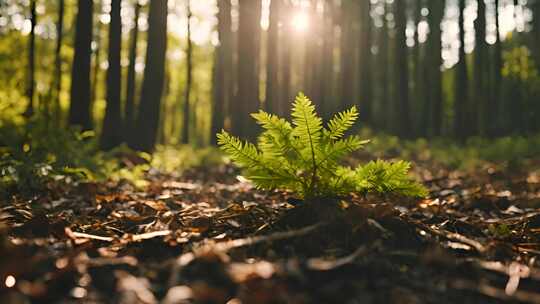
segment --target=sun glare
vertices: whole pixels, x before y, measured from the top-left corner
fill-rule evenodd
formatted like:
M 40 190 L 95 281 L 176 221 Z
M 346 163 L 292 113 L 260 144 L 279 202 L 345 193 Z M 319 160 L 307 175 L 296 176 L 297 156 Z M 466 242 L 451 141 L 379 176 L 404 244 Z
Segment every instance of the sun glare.
M 307 13 L 303 12 L 297 12 L 293 17 L 291 21 L 293 29 L 297 32 L 301 33 L 305 32 L 309 29 L 310 23 L 309 17 Z

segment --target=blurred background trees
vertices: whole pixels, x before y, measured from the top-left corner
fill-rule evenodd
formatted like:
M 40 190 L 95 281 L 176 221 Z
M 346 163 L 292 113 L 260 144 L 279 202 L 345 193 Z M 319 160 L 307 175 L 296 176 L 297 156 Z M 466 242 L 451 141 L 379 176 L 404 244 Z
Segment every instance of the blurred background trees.
M 352 105 L 359 106 L 362 125 L 406 138 L 445 136 L 463 140 L 475 136 L 525 135 L 539 131 L 540 97 L 540 0 L 190 0 L 107 0 L 95 1 L 73 0 L 4 0 L 0 5 L 0 120 L 24 124 L 30 119 L 46 119 L 54 129 L 74 125 L 84 130 L 94 130 L 101 138 L 101 148 L 108 150 L 124 142 L 137 150 L 152 151 L 156 144 L 190 143 L 196 145 L 215 143 L 214 134 L 224 127 L 243 137 L 252 138 L 258 128 L 248 115 L 260 108 L 279 114 L 287 113 L 296 91 L 303 91 L 312 98 L 324 117 Z

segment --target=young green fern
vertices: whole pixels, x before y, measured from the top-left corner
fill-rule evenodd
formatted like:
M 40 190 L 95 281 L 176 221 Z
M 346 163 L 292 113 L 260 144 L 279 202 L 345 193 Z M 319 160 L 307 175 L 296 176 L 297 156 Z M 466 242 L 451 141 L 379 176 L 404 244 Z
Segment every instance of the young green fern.
M 345 133 L 355 122 L 358 117 L 356 106 L 337 114 L 324 126 L 321 118 L 316 114 L 314 104 L 301 92 L 294 101 L 291 115 L 293 124 L 275 115 L 260 111 L 251 115 L 264 130 L 259 136 L 257 145 L 248 142 L 244 142 L 224 131 L 217 135 L 219 147 L 236 163 L 243 168 L 243 174 L 260 189 L 274 189 L 279 188 L 291 190 L 303 198 L 330 197 L 345 195 L 355 192 L 363 193 L 367 192 L 390 193 L 416 197 L 423 197 L 428 193 L 423 186 L 410 179 L 408 175 L 410 164 L 404 161 L 392 162 L 377 160 L 354 169 L 340 165 L 343 158 L 352 152 L 361 148 L 369 142 L 355 135 L 344 137 Z

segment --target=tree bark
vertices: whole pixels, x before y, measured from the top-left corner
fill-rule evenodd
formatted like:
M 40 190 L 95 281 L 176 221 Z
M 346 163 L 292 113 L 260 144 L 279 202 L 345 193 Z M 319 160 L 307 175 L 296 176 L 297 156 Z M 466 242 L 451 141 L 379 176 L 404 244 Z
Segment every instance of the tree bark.
M 501 120 L 499 116 L 501 112 L 501 101 L 500 97 L 501 93 L 502 71 L 502 47 L 500 37 L 499 6 L 499 0 L 495 0 L 495 16 L 496 34 L 496 38 L 494 48 L 492 72 L 493 76 L 493 85 L 491 89 L 492 94 L 490 100 L 491 98 L 492 103 L 490 107 L 489 119 L 488 123 L 491 127 L 489 134 L 492 136 L 496 136 L 501 134 Z
M 255 138 L 257 127 L 254 121 L 250 119 L 249 114 L 257 111 L 260 103 L 259 96 L 259 56 L 261 5 L 261 0 L 239 0 L 239 17 L 238 40 L 238 95 L 232 113 L 232 118 L 233 132 L 239 136 L 251 139 Z
M 334 112 L 334 104 L 332 101 L 332 92 L 334 80 L 334 55 L 333 53 L 335 44 L 334 25 L 334 4 L 330 1 L 324 1 L 323 22 L 323 40 L 321 62 L 321 75 L 319 78 L 319 92 L 322 117 L 326 120 L 330 119 L 331 114 Z
M 278 99 L 279 87 L 278 71 L 279 63 L 279 24 L 281 5 L 282 0 L 271 0 L 269 22 L 267 48 L 267 66 L 266 89 L 265 108 L 270 113 L 276 113 L 280 112 Z
M 380 117 L 379 120 L 381 129 L 388 131 L 392 131 L 392 115 L 393 111 L 390 104 L 389 95 L 390 88 L 389 83 L 389 49 L 388 42 L 390 38 L 389 35 L 389 30 L 387 17 L 389 5 L 384 0 L 382 4 L 384 12 L 382 16 L 382 27 L 379 34 L 379 48 L 378 59 L 381 97 L 380 104 L 381 104 L 379 112 Z
M 25 116 L 29 117 L 33 115 L 35 110 L 34 108 L 35 74 L 35 29 L 37 21 L 36 4 L 36 0 L 32 0 L 30 3 L 31 25 L 30 33 L 28 42 L 29 46 L 28 59 L 28 80 L 26 92 L 27 97 L 28 101 L 27 107 L 25 112 Z
M 121 15 L 121 0 L 111 0 L 110 21 L 109 28 L 108 49 L 108 61 L 105 116 L 103 122 L 101 141 L 101 148 L 105 150 L 111 149 L 117 146 L 121 143 L 123 138 L 122 133 L 121 100 L 121 36 L 122 32 Z
M 466 58 L 465 49 L 464 12 L 466 5 L 464 0 L 459 0 L 459 9 L 460 13 L 459 18 L 459 39 L 460 43 L 459 52 L 459 61 L 456 65 L 456 79 L 454 107 L 454 122 L 455 134 L 458 139 L 463 140 L 467 137 L 468 133 L 467 117 L 468 97 L 468 79 Z
M 372 119 L 372 92 L 371 88 L 372 84 L 371 73 L 371 62 L 372 58 L 371 47 L 372 46 L 371 37 L 372 21 L 370 13 L 371 7 L 370 1 L 359 1 L 361 2 L 359 6 L 360 10 L 359 14 L 360 18 L 360 45 L 358 49 L 359 53 L 359 86 L 360 90 L 359 99 L 359 110 L 362 116 L 362 121 L 369 124 Z
M 55 52 L 55 70 L 54 74 L 55 84 L 55 95 L 54 99 L 53 120 L 55 125 L 58 126 L 61 120 L 61 109 L 60 100 L 62 88 L 62 58 L 61 54 L 62 46 L 64 23 L 65 0 L 58 0 L 58 19 L 56 28 L 57 32 L 57 36 Z
M 231 4 L 230 0 L 222 0 L 218 2 L 218 29 L 219 45 L 216 49 L 215 54 L 214 78 L 213 89 L 214 93 L 212 106 L 212 124 L 210 138 L 212 144 L 216 145 L 216 134 L 225 128 L 224 122 L 226 117 L 226 110 L 232 99 L 233 87 L 232 77 L 229 74 L 233 68 L 232 29 Z
M 72 68 L 72 80 L 70 96 L 69 125 L 79 125 L 84 130 L 88 130 L 92 129 L 92 122 L 90 114 L 90 76 L 91 54 L 92 31 L 93 23 L 92 17 L 93 13 L 93 1 L 82 0 L 78 0 L 78 10 L 75 28 L 75 41 L 74 45 L 75 51 Z
M 405 0 L 395 0 L 396 32 L 396 45 L 395 50 L 396 70 L 397 98 L 397 109 L 398 111 L 396 119 L 397 123 L 396 127 L 397 127 L 396 133 L 402 137 L 407 138 L 411 136 L 411 131 L 412 129 L 410 121 L 409 96 L 408 81 L 409 81 L 408 70 L 408 66 L 406 38 L 406 9 Z
M 477 126 L 480 134 L 484 134 L 487 127 L 486 120 L 486 114 L 489 110 L 489 106 L 485 95 L 486 91 L 485 68 L 485 60 L 487 56 L 486 33 L 486 8 L 484 0 L 477 0 L 477 18 L 475 21 L 475 40 L 476 42 L 474 58 L 475 62 L 474 71 L 475 93 L 475 101 L 472 105 L 471 110 L 471 116 L 470 120 L 473 124 L 471 126 Z
M 98 90 L 97 90 L 101 72 L 101 57 L 103 45 L 102 40 L 102 33 L 103 23 L 99 20 L 99 16 L 102 11 L 102 1 L 97 0 L 95 7 L 97 8 L 95 13 L 98 15 L 96 28 L 94 34 L 94 38 L 95 48 L 94 53 L 92 78 L 91 82 L 90 113 L 90 117 L 93 118 L 94 117 L 93 112 L 95 103 L 98 98 Z
M 138 22 L 140 15 L 141 5 L 138 0 L 136 0 L 134 11 L 134 26 L 131 32 L 129 52 L 129 62 L 127 74 L 127 78 L 124 123 L 124 139 L 127 143 L 129 140 L 128 136 L 134 125 L 135 115 L 135 102 L 136 80 L 136 70 L 135 70 L 137 58 L 137 51 L 139 28 Z
M 187 6 L 186 4 L 187 14 L 187 47 L 186 52 L 187 56 L 186 59 L 187 63 L 186 74 L 186 78 L 185 99 L 183 105 L 183 115 L 182 136 L 181 141 L 184 145 L 189 143 L 190 110 L 191 112 L 190 103 L 190 99 L 192 83 L 192 57 L 193 49 L 191 37 L 191 20 L 192 16 L 190 0 L 187 0 Z
M 340 76 L 341 98 L 341 110 L 348 108 L 355 104 L 354 100 L 354 82 L 353 78 L 354 74 L 354 65 L 350 63 L 354 61 L 354 46 L 353 41 L 355 40 L 353 36 L 353 19 L 354 3 L 350 0 L 342 0 L 341 5 L 341 22 L 340 26 L 341 30 L 340 55 Z
M 427 53 L 429 63 L 428 64 L 430 71 L 426 73 L 427 79 L 428 95 L 427 102 L 430 106 L 431 111 L 430 115 L 431 123 L 431 131 L 433 136 L 440 136 L 442 132 L 443 112 L 442 76 L 441 70 L 442 64 L 442 55 L 441 24 L 444 13 L 445 1 L 428 1 L 429 14 L 428 17 L 430 32 L 428 36 L 426 53 Z
M 148 21 L 148 37 L 145 68 L 137 117 L 134 132 L 138 136 L 133 136 L 129 146 L 137 150 L 149 152 L 153 151 L 155 147 L 160 117 L 160 107 L 164 85 L 165 69 L 165 57 L 167 45 L 167 0 L 157 1 L 150 1 Z

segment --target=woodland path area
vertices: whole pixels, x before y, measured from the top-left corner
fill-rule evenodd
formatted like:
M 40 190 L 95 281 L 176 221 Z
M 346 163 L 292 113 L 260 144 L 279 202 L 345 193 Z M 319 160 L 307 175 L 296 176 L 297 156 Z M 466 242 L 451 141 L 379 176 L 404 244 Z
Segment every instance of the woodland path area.
M 431 199 L 412 201 L 394 197 L 353 197 L 305 205 L 284 193 L 256 191 L 247 181 L 237 177 L 238 170 L 227 165 L 193 168 L 179 176 L 165 175 L 151 170 L 146 178 L 151 182 L 144 192 L 140 192 L 127 182 L 107 183 L 50 184 L 48 191 L 31 198 L 14 197 L 11 202 L 2 202 L 0 210 L 1 235 L 0 244 L 0 303 L 236 303 L 540 303 L 540 176 L 531 169 L 540 167 L 540 159 L 535 159 L 518 166 L 487 165 L 471 173 L 449 169 L 433 163 L 417 161 L 413 171 L 431 191 Z

